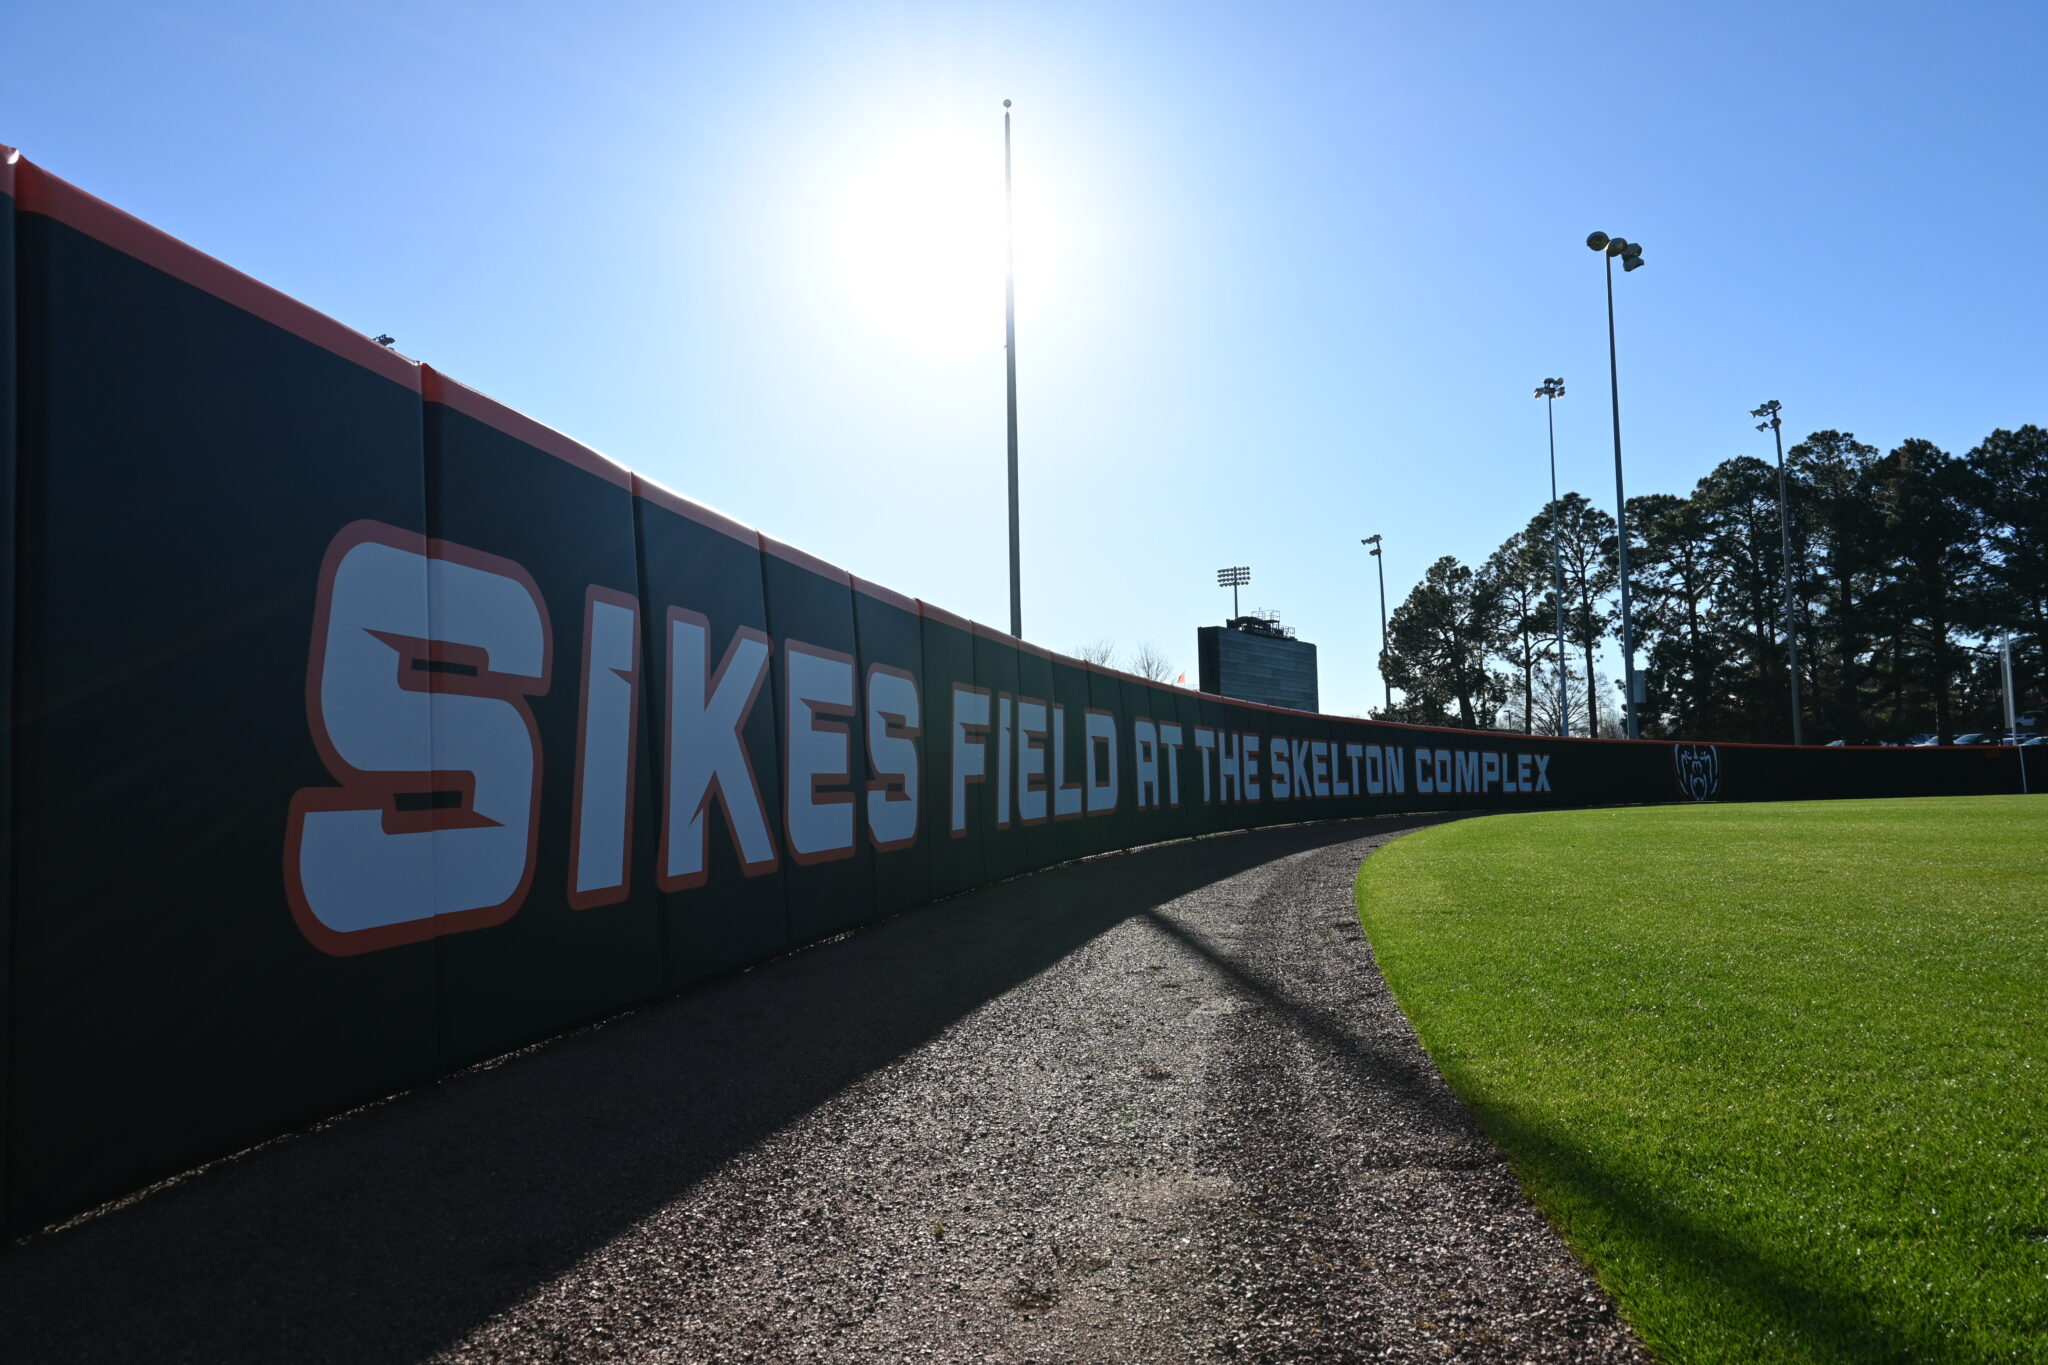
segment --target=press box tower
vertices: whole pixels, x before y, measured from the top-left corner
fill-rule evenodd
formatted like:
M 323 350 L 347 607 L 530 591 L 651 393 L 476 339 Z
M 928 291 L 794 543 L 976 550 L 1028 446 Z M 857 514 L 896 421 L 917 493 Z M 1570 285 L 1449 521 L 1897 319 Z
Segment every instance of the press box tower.
M 1316 646 L 1296 638 L 1292 628 L 1281 626 L 1277 612 L 1257 611 L 1235 617 L 1224 625 L 1198 628 L 1199 684 L 1201 691 L 1234 699 L 1312 712 L 1320 710 Z

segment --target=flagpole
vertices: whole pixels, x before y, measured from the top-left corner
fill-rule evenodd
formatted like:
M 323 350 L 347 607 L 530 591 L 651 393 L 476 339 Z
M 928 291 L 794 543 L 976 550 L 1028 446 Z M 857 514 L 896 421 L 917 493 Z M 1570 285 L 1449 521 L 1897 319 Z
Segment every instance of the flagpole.
M 1014 293 L 1014 223 L 1011 161 L 1010 100 L 1004 99 L 1006 230 L 1006 357 L 1008 404 L 1007 418 L 1010 602 L 1010 631 L 1014 638 L 1022 638 L 1021 593 L 1018 428 Z

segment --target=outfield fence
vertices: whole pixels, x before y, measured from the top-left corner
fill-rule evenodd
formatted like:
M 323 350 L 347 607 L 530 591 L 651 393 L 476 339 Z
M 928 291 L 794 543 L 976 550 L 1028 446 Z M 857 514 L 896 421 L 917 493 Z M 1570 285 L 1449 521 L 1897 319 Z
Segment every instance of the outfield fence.
M 1390 811 L 2017 791 L 2022 755 L 2010 749 L 1837 750 L 1553 739 L 1377 724 L 1235 703 L 1071 660 L 861 579 L 686 500 L 7 155 L 0 163 L 0 553 L 13 568 L 0 599 L 0 857 L 0 1017 L 5 1019 L 4 1226 L 20 1232 L 355 1105 L 941 896 L 1084 855 L 1190 835 Z

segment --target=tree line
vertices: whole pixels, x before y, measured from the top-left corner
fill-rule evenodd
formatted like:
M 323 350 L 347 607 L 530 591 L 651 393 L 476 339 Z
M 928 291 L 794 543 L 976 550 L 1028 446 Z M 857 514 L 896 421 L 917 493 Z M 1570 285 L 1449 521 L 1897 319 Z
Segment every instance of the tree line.
M 1786 743 L 1791 733 L 1786 625 L 1796 634 L 1807 741 L 1893 742 L 1912 734 L 2003 728 L 1998 634 L 2009 630 L 2022 710 L 2040 705 L 2048 667 L 2048 428 L 1999 429 L 1961 457 L 1914 438 L 1885 453 L 1843 431 L 1817 431 L 1785 452 L 1791 571 L 1787 594 L 1776 463 L 1743 455 L 1722 461 L 1686 495 L 1648 494 L 1628 499 L 1629 566 L 1638 666 L 1647 686 L 1640 724 L 1643 735 Z M 1560 709 L 1570 709 L 1573 734 L 1618 734 L 1625 728 L 1620 681 L 1600 678 L 1596 652 L 1620 631 L 1616 519 L 1580 493 L 1569 493 L 1545 507 L 1479 566 L 1441 557 L 1390 618 L 1381 669 L 1404 699 L 1376 716 L 1419 723 L 1555 733 Z M 1557 695 L 1559 616 L 1566 658 L 1565 696 Z

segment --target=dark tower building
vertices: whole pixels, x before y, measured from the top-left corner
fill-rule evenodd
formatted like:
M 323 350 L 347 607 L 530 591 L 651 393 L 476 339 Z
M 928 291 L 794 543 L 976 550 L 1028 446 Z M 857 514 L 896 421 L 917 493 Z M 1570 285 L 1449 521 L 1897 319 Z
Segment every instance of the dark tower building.
M 1198 630 L 1199 686 L 1205 692 L 1235 699 L 1313 712 L 1320 709 L 1315 645 L 1294 638 L 1293 629 L 1280 626 L 1276 612 L 1262 612 L 1237 617 L 1225 625 L 1202 627 Z

